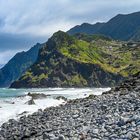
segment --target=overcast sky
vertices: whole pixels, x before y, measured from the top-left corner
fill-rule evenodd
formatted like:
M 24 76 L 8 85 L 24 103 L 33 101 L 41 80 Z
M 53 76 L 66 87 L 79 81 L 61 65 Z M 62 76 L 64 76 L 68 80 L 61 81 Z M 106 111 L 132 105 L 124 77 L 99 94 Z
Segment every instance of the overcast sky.
M 78 24 L 85 22 L 92 23 L 108 21 L 109 19 L 118 14 L 125 14 L 135 12 L 140 10 L 140 0 L 53 0 L 0 0 L 0 65 L 6 63 L 16 52 L 28 49 L 38 42 L 44 42 L 55 32 L 58 30 L 68 31 L 72 27 Z

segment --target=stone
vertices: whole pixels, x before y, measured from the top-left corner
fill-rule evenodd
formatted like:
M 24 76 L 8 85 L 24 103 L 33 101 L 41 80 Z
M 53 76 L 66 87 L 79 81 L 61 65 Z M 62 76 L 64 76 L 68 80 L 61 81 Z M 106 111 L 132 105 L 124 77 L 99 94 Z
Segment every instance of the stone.
M 43 99 L 48 97 L 49 96 L 51 95 L 47 95 L 42 93 L 30 93 L 30 91 L 27 95 L 31 97 L 33 100 L 38 99 Z
M 58 140 L 65 140 L 65 137 L 62 135 L 61 134 L 58 138 Z
M 133 138 L 133 140 L 139 140 L 139 138 Z
M 47 140 L 45 139 L 50 140 L 54 140 L 56 137 L 52 134 L 44 133 L 43 136 L 43 140 Z
M 99 134 L 99 129 L 93 129 L 93 133 L 98 134 Z
M 63 96 L 57 96 L 56 99 L 58 100 L 63 99 L 61 100 L 67 101 L 67 98 Z
M 26 104 L 31 105 L 35 105 L 35 103 L 33 99 L 30 100 L 25 103 Z

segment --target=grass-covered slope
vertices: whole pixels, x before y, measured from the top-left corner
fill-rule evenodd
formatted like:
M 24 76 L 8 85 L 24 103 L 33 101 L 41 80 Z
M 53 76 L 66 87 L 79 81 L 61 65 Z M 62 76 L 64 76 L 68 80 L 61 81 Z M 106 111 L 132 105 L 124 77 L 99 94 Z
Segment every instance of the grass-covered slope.
M 92 86 L 96 87 L 107 86 L 112 86 L 116 84 L 126 76 L 136 73 L 140 67 L 140 60 L 139 58 L 140 50 L 139 46 L 135 46 L 132 44 L 127 44 L 114 41 L 104 36 L 96 36 L 98 35 L 91 36 L 83 34 L 79 34 L 74 36 L 70 36 L 63 32 L 59 31 L 52 36 L 48 41 L 44 47 L 40 50 L 38 58 L 35 64 L 31 66 L 29 70 L 18 80 L 13 83 L 11 87 L 15 88 L 32 87 L 71 87 L 76 86 L 74 87 Z

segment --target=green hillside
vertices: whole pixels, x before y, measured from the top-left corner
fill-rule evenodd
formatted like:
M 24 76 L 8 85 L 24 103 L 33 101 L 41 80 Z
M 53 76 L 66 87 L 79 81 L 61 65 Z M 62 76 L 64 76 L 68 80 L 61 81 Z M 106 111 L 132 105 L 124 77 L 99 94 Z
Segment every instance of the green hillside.
M 56 32 L 48 41 L 44 47 L 40 50 L 39 55 L 37 60 L 23 76 L 12 84 L 11 87 L 17 88 L 26 87 L 69 87 L 76 86 L 74 87 L 92 86 L 96 87 L 103 86 L 112 86 L 116 84 L 126 77 L 130 75 L 134 74 L 139 71 L 140 67 L 140 49 L 139 44 L 135 44 L 131 43 L 115 41 L 107 37 L 100 35 L 92 35 L 80 34 L 73 36 L 71 36 L 61 31 Z

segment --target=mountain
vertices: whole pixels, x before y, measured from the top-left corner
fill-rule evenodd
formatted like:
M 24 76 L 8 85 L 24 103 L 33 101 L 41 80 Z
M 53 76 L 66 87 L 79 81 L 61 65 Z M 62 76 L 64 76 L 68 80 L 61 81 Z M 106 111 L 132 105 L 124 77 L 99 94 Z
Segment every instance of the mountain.
M 140 30 L 139 30 L 131 37 L 130 41 L 131 39 L 131 41 L 140 42 Z
M 0 87 L 8 87 L 11 83 L 19 78 L 32 64 L 36 61 L 38 54 L 39 49 L 43 46 L 42 45 L 38 43 L 36 45 L 26 52 L 23 52 L 25 51 L 16 54 L 4 67 L 0 69 Z
M 97 23 L 93 25 L 92 25 L 88 23 L 84 23 L 80 25 L 78 25 L 69 30 L 68 33 L 71 34 L 81 33 L 92 34 L 98 33 L 99 30 L 103 27 L 105 23 Z
M 140 60 L 138 59 L 140 54 L 140 49 L 139 44 L 135 44 L 136 46 L 132 47 L 134 44 L 123 44 L 120 42 L 112 40 L 110 38 L 102 36 L 94 35 L 78 34 L 74 36 L 69 35 L 61 31 L 58 31 L 48 40 L 42 49 L 40 49 L 39 54 L 37 60 L 28 70 L 24 75 L 23 75 L 16 81 L 11 84 L 11 88 L 29 88 L 40 87 L 40 88 L 51 87 L 106 87 L 115 85 L 129 75 L 136 73 L 140 67 Z
M 125 15 L 121 14 L 118 15 L 113 18 L 107 22 L 105 23 L 97 23 L 92 25 L 92 24 L 85 23 L 81 25 L 77 26 L 76 26 L 68 31 L 69 34 L 81 33 L 94 34 L 103 34 L 110 37 L 114 39 L 121 40 L 128 40 L 132 38 L 140 29 L 140 12 L 136 12 L 134 13 Z
M 2 64 L 0 64 L 0 68 L 1 68 L 5 65 Z

